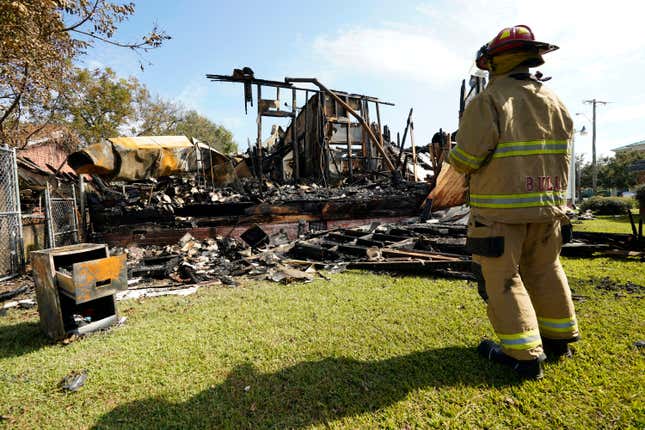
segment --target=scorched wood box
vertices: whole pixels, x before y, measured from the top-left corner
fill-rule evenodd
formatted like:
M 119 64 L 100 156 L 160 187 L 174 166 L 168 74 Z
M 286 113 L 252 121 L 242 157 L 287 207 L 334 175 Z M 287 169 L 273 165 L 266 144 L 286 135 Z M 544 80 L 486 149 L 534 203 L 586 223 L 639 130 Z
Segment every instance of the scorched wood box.
M 117 322 L 117 312 L 115 300 L 115 291 L 127 289 L 126 255 L 110 257 L 107 246 L 103 244 L 90 244 L 86 243 L 36 251 L 31 252 L 31 257 L 41 328 L 50 338 L 59 339 L 74 333 L 86 333 L 111 326 Z

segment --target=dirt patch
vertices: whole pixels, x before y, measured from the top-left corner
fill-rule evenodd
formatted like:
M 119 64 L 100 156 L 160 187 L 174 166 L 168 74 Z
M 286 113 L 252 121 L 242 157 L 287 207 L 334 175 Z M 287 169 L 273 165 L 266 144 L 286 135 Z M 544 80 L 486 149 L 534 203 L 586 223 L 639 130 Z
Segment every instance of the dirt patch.
M 626 293 L 631 294 L 638 295 L 642 297 L 645 293 L 645 287 L 641 285 L 629 281 L 625 283 L 616 282 L 608 277 L 604 277 L 602 278 L 598 278 L 592 279 L 588 282 L 596 288 L 596 289 L 608 292 L 621 293 Z

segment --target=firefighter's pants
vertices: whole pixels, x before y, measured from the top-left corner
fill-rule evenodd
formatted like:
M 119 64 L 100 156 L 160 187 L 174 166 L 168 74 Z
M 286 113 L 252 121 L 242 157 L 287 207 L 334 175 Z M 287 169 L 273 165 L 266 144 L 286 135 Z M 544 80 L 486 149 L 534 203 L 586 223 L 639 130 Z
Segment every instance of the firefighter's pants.
M 487 300 L 487 313 L 505 354 L 520 360 L 529 360 L 539 357 L 543 351 L 541 338 L 575 340 L 579 334 L 571 294 L 565 274 L 559 260 L 559 255 L 562 245 L 561 221 L 543 223 L 511 224 L 483 222 L 471 217 L 468 239 L 476 268 L 481 270 L 486 291 L 480 290 L 480 294 Z

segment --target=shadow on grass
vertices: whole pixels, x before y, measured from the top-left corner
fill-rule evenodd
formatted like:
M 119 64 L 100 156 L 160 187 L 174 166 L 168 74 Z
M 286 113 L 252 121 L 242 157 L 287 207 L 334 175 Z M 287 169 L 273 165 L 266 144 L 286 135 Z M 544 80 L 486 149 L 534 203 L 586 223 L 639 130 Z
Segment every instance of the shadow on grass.
M 486 366 L 473 348 L 449 347 L 413 353 L 380 361 L 359 361 L 347 358 L 327 358 L 319 361 L 303 362 L 274 373 L 260 373 L 250 364 L 240 365 L 233 370 L 224 382 L 201 392 L 184 402 L 174 403 L 158 396 L 123 404 L 101 417 L 95 425 L 95 429 L 116 428 L 299 428 L 315 424 L 328 423 L 337 419 L 380 410 L 405 398 L 408 393 L 424 387 L 467 386 L 491 386 L 491 367 Z M 496 385 L 509 385 L 519 382 L 498 372 Z
M 7 358 L 20 356 L 34 351 L 53 343 L 50 339 L 45 336 L 40 329 L 38 322 L 22 322 L 17 324 L 0 326 L 0 358 Z

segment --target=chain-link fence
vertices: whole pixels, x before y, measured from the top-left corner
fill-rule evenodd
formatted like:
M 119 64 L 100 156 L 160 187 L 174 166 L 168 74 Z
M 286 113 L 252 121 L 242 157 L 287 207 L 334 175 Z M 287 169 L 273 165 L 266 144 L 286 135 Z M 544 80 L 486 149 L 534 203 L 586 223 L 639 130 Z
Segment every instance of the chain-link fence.
M 23 261 L 22 242 L 22 229 L 18 179 L 15 149 L 3 145 L 0 149 L 0 280 L 19 274 Z
M 72 185 L 72 197 L 53 197 L 48 186 L 45 192 L 45 197 L 48 235 L 49 247 L 56 247 L 80 243 L 75 190 Z

